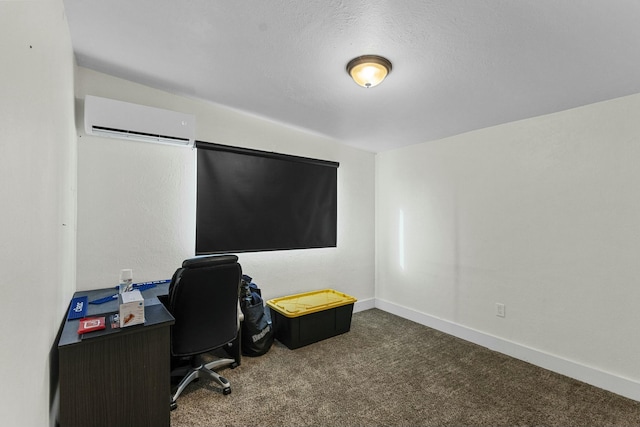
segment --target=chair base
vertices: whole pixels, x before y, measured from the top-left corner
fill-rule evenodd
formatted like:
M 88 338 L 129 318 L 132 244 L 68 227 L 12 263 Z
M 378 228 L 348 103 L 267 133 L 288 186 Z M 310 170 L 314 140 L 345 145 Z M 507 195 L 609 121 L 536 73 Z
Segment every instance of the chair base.
M 175 392 L 171 397 L 171 405 L 173 410 L 177 405 L 176 400 L 187 386 L 192 382 L 200 378 L 207 377 L 213 379 L 217 384 L 221 386 L 223 394 L 226 395 L 231 393 L 231 386 L 228 380 L 213 370 L 223 366 L 232 366 L 236 363 L 234 359 L 219 359 L 209 363 L 200 365 L 196 367 L 192 367 L 184 378 L 179 383 Z
M 177 369 L 172 375 L 178 376 L 177 372 L 187 370 L 174 392 L 170 398 L 170 409 L 173 410 L 177 408 L 177 399 L 184 390 L 189 384 L 202 378 L 209 378 L 219 385 L 223 394 L 227 395 L 231 393 L 231 387 L 229 381 L 214 370 L 228 366 L 233 369 L 240 365 L 241 360 L 240 341 L 240 331 L 235 340 L 221 348 L 230 357 L 221 357 L 207 363 L 202 363 L 201 356 L 194 356 L 191 360 L 191 365 Z

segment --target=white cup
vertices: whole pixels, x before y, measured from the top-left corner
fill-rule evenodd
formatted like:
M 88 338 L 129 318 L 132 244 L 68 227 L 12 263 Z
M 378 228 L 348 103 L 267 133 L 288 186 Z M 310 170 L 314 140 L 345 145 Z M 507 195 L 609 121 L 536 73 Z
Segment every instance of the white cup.
M 120 271 L 119 284 L 119 293 L 128 292 L 133 290 L 133 280 L 132 269 L 123 269 Z

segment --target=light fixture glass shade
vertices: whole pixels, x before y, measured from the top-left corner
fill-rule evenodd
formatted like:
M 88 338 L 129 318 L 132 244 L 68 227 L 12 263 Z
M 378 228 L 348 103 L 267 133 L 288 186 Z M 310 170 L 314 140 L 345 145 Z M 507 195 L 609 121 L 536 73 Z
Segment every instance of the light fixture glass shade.
M 355 58 L 347 64 L 347 71 L 356 83 L 361 86 L 367 88 L 374 87 L 381 83 L 391 70 L 392 66 L 390 61 L 382 57 L 374 55 L 367 55 Z

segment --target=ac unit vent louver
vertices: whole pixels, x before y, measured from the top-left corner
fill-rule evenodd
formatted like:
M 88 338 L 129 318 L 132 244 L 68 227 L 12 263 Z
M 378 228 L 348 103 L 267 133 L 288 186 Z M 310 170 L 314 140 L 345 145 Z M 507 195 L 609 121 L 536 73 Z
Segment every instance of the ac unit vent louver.
M 193 146 L 195 135 L 195 116 L 188 114 L 152 107 L 134 104 L 116 100 L 88 95 L 85 98 L 85 132 L 90 135 L 101 136 L 147 142 L 185 146 Z

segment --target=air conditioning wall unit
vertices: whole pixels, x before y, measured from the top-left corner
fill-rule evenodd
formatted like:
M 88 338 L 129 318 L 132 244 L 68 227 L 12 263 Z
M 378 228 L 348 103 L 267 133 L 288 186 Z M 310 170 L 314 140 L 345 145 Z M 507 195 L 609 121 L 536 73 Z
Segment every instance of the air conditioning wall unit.
M 188 114 L 116 100 L 89 95 L 85 95 L 84 110 L 85 134 L 139 141 L 192 147 L 195 139 L 195 115 Z

